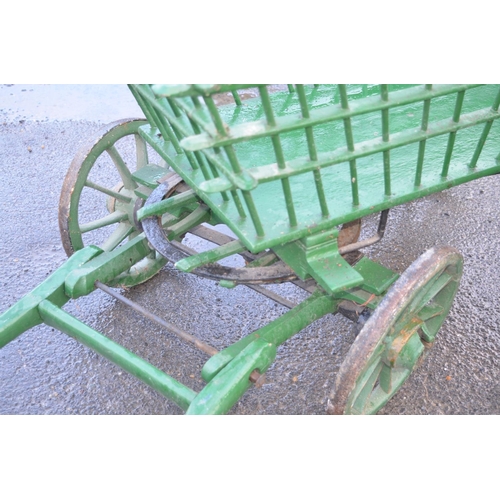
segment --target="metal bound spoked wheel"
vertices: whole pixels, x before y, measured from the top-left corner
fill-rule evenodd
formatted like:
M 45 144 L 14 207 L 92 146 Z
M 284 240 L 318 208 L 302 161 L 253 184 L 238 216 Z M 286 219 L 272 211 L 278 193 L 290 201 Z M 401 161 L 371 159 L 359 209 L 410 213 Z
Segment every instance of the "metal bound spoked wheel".
M 134 223 L 134 214 L 142 205 L 145 198 L 152 190 L 134 180 L 133 175 L 135 171 L 145 167 L 154 168 L 162 161 L 138 133 L 139 127 L 148 123 L 143 119 L 127 119 L 114 122 L 104 127 L 81 148 L 71 164 L 63 184 L 59 206 L 59 225 L 63 246 L 68 256 L 88 245 L 97 245 L 105 251 L 111 251 L 124 242 L 138 235 L 143 230 Z M 168 261 L 153 251 L 150 255 L 132 267 L 118 278 L 115 285 L 133 286 L 149 279 L 159 271 Z M 145 193 L 142 197 L 136 193 Z
M 394 284 L 356 338 L 338 373 L 333 394 L 328 406 L 328 414 L 376 414 L 397 391 L 412 372 L 425 348 L 431 346 L 450 309 L 461 278 L 463 262 L 461 255 L 451 247 L 433 247 L 413 263 Z

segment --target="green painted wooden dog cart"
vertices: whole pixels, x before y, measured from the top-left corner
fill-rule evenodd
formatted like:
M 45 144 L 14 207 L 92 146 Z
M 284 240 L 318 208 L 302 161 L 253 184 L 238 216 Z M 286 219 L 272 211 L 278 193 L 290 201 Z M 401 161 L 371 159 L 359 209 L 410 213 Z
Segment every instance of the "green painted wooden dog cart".
M 457 293 L 462 271 L 462 256 L 451 247 L 432 247 L 411 265 L 401 276 L 364 256 L 360 250 L 382 239 L 390 208 L 475 179 L 500 172 L 500 85 L 253 85 L 129 85 L 146 118 L 112 122 L 78 152 L 65 178 L 60 200 L 59 223 L 63 244 L 69 259 L 45 281 L 0 316 L 0 348 L 36 324 L 45 323 L 79 340 L 160 392 L 190 414 L 219 414 L 228 412 L 250 386 L 261 384 L 265 373 L 275 359 L 278 346 L 323 315 L 339 312 L 358 323 L 357 335 L 336 377 L 326 412 L 337 414 L 373 414 L 380 410 L 408 378 L 424 351 L 431 347 Z M 285 315 L 220 351 L 123 297 L 115 288 L 138 285 L 155 275 L 169 262 L 179 270 L 217 281 L 222 287 L 248 286 L 291 309 Z M 207 385 L 198 393 L 64 311 L 65 302 L 91 293 L 98 287 L 209 355 L 201 374 Z M 297 307 L 264 285 L 291 282 L 310 293 Z M 362 219 L 380 213 L 376 235 L 360 241 Z M 210 250 L 196 252 L 185 243 L 188 234 L 212 243 Z M 101 203 L 104 215 L 89 220 L 85 203 Z M 118 144 L 128 137 L 134 160 L 126 162 Z M 102 158 L 110 158 L 118 184 L 102 168 Z M 242 266 L 228 266 L 222 259 L 239 254 Z M 221 223 L 231 230 L 222 232 L 215 228 Z

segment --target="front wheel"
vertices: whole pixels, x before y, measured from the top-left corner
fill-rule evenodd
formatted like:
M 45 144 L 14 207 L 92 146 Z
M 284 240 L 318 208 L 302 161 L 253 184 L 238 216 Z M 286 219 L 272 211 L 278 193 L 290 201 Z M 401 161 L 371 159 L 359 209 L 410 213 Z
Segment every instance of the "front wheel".
M 402 385 L 412 372 L 425 348 L 431 346 L 450 309 L 458 287 L 462 273 L 463 261 L 461 255 L 454 249 L 447 247 L 436 247 L 430 249 L 412 264 L 402 275 L 389 291 L 373 314 L 367 321 L 351 347 L 337 375 L 334 392 L 329 402 L 328 413 L 335 414 L 375 414 L 383 407 Z

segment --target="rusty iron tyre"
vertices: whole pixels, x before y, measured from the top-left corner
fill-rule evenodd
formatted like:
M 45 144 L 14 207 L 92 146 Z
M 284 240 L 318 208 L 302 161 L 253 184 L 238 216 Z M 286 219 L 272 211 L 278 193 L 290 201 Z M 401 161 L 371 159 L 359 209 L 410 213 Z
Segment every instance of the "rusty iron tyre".
M 143 119 L 124 119 L 112 123 L 101 128 L 78 152 L 71 164 L 64 181 L 59 202 L 59 225 L 62 243 L 68 256 L 88 245 L 96 245 L 106 251 L 110 251 L 141 233 L 143 228 L 138 227 L 134 218 L 137 209 L 142 205 L 143 201 L 135 192 L 139 186 L 132 177 L 133 171 L 150 164 L 152 151 L 138 132 L 139 127 L 148 123 Z M 151 278 L 166 264 L 166 260 L 153 251 L 150 255 L 133 266 L 116 280 L 116 286 L 134 286 Z
M 328 414 L 375 414 L 382 408 L 404 383 L 415 367 L 425 348 L 431 346 L 450 309 L 458 287 L 462 273 L 463 261 L 461 256 L 455 249 L 448 247 L 435 247 L 428 250 L 407 269 L 389 291 L 357 336 L 337 375 L 334 391 L 328 405 Z

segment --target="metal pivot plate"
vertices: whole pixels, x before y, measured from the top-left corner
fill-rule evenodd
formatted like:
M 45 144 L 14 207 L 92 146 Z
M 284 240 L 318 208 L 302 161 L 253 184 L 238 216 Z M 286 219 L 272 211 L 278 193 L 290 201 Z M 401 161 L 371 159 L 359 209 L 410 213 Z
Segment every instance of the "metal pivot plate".
M 408 268 L 390 290 L 357 336 L 337 375 L 334 392 L 329 402 L 328 413 L 335 414 L 376 414 L 398 390 L 413 370 L 425 347 L 433 342 L 450 309 L 461 278 L 463 261 L 461 255 L 451 247 L 434 247 L 427 251 Z
M 141 232 L 134 220 L 134 215 L 141 200 L 137 192 L 146 189 L 134 180 L 134 175 L 138 170 L 147 166 L 151 168 L 152 150 L 138 133 L 138 128 L 148 123 L 143 119 L 124 119 L 105 126 L 80 149 L 70 166 L 63 184 L 59 206 L 59 226 L 63 246 L 68 256 L 90 244 L 96 245 L 106 251 L 111 251 L 128 239 L 132 239 Z M 133 266 L 117 280 L 116 285 L 133 286 L 143 282 L 155 275 L 165 264 L 166 260 L 154 252 Z
M 297 276 L 290 267 L 280 261 L 275 264 L 263 267 L 231 267 L 213 263 L 200 266 L 190 272 L 202 277 L 218 281 L 223 280 L 233 281 L 242 284 L 255 284 L 276 283 L 296 280 Z M 174 264 L 190 255 L 187 252 L 171 243 L 167 237 L 161 221 L 161 217 L 152 216 L 142 219 L 142 225 L 147 238 L 151 246 L 161 255 Z M 170 189 L 168 181 L 158 186 L 148 198 L 144 207 L 151 206 L 163 200 Z

